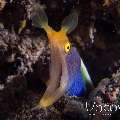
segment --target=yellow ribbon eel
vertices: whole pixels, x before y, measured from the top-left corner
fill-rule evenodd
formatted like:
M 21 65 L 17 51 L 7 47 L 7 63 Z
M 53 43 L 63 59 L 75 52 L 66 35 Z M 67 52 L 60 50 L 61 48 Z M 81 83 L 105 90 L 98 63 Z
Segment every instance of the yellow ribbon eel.
M 50 71 L 50 77 L 47 86 L 47 88 L 37 107 L 38 108 L 46 108 L 53 104 L 54 103 L 70 88 L 71 91 L 72 89 L 74 90 L 69 92 L 70 94 L 78 93 L 79 91 L 84 89 L 84 82 L 79 78 L 77 78 L 81 76 L 81 74 L 79 66 L 81 62 L 80 59 L 79 55 L 75 48 L 71 48 L 71 45 L 67 36 L 67 34 L 74 30 L 76 27 L 78 23 L 78 16 L 76 12 L 73 12 L 63 20 L 61 30 L 57 32 L 58 31 L 53 30 L 48 24 L 48 19 L 44 10 L 39 5 L 35 6 L 35 11 L 36 11 L 32 17 L 32 22 L 35 27 L 43 28 L 46 32 L 49 40 L 51 53 L 51 57 L 50 68 L 49 73 Z M 88 73 L 86 71 L 85 66 L 83 66 L 83 61 L 81 65 L 84 67 L 81 67 L 83 73 L 87 73 L 87 74 L 83 74 L 88 76 Z M 77 82 L 74 84 L 73 80 Z M 90 78 L 84 76 L 84 78 Z M 70 85 L 72 84 L 73 86 Z

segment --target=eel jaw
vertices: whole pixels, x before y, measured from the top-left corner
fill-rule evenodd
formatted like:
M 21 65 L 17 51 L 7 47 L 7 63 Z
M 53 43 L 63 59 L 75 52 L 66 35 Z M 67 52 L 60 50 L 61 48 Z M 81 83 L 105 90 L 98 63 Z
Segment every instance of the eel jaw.
M 52 45 L 52 43 L 51 46 L 51 58 L 50 73 L 50 79 L 48 83 L 47 88 L 45 92 L 38 105 L 41 108 L 46 108 L 50 106 L 56 102 L 59 98 L 63 96 L 67 88 L 68 84 L 68 72 L 66 64 L 65 55 L 58 49 L 60 48 L 56 48 L 53 43 L 53 47 Z
M 65 92 L 68 85 L 68 78 L 67 80 L 65 75 L 65 74 L 61 76 L 60 85 L 58 88 L 54 89 L 54 91 L 50 91 L 50 89 L 47 89 L 45 93 L 41 99 L 38 105 L 40 108 L 46 108 L 50 106 L 56 102 L 59 98 L 63 96 Z
M 68 73 L 67 68 L 65 62 L 66 64 L 65 59 L 63 59 L 65 57 L 62 57 L 62 69 L 62 73 L 59 80 L 57 81 L 58 82 L 53 84 L 58 84 L 59 81 L 59 86 L 58 87 L 53 89 L 52 86 L 52 84 L 49 84 L 47 89 L 45 93 L 41 99 L 39 103 L 39 104 L 42 108 L 46 108 L 50 106 L 54 103 L 61 97 L 63 96 L 66 91 L 68 84 L 69 80 L 68 82 Z M 51 83 L 53 83 L 52 81 Z
M 49 94 L 48 93 L 48 92 L 45 93 L 39 103 L 38 106 L 40 106 L 40 108 L 46 108 L 50 106 L 56 102 L 59 98 L 63 96 L 66 90 L 67 84 L 66 80 L 61 80 L 60 85 L 53 93 Z
M 50 96 L 46 96 L 44 97 L 40 100 L 40 101 L 38 105 L 39 106 L 42 108 L 46 108 L 53 104 L 54 100 L 54 97 Z

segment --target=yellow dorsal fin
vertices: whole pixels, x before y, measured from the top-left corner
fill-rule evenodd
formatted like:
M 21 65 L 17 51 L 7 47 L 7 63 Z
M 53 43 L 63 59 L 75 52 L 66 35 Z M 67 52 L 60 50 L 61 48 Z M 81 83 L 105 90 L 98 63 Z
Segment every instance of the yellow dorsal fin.
M 36 4 L 33 8 L 34 15 L 33 13 L 31 20 L 32 18 L 32 24 L 36 27 L 46 29 L 47 26 L 48 28 L 48 19 L 46 14 L 44 10 L 44 7 L 38 4 Z
M 78 13 L 77 15 L 76 11 L 73 11 L 71 14 L 66 17 L 65 18 L 62 23 L 61 30 L 62 31 L 67 32 L 65 33 L 70 33 L 71 32 L 75 29 L 78 24 Z

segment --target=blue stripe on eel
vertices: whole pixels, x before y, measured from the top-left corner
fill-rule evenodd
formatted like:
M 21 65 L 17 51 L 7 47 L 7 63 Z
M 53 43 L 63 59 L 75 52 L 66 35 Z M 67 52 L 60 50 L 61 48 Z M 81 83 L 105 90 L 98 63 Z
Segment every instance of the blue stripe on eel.
M 66 57 L 66 60 L 68 72 L 69 77 L 69 81 L 68 85 L 69 83 L 67 90 L 67 94 L 71 96 L 80 96 L 84 94 L 86 90 L 85 82 L 84 81 L 82 77 L 81 68 L 80 70 L 81 64 L 81 59 L 78 52 L 77 51 L 75 47 L 72 47 L 71 50 L 70 55 L 69 53 Z

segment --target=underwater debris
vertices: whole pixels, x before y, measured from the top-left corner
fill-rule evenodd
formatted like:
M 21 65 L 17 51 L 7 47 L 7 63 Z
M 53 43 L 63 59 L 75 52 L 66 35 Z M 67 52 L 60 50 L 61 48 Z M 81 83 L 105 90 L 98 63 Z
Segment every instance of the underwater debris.
M 120 1 L 118 0 L 104 0 L 104 2 L 103 6 L 108 6 L 108 7 L 112 4 Z
M 20 34 L 22 30 L 26 27 L 26 23 L 27 21 L 26 20 L 22 20 L 20 23 L 20 24 L 18 32 Z
M 6 0 L 0 0 L 0 11 L 2 11 L 6 4 L 7 3 Z
M 120 1 L 118 0 L 103 0 L 105 1 L 103 5 L 104 7 L 108 7 L 107 8 L 112 10 L 112 9 L 116 10 L 116 11 L 119 17 L 120 13 Z
M 120 95 L 120 80 L 119 76 L 120 78 L 120 73 L 117 73 L 113 78 L 109 84 L 107 85 L 105 93 L 107 95 L 110 102 L 113 102 L 118 100 L 118 96 Z
M 0 16 L 0 22 L 3 23 L 3 24 L 7 29 L 11 31 L 11 29 L 15 28 L 14 29 L 17 34 L 18 32 L 18 30 L 21 29 L 20 25 L 21 23 L 20 22 L 24 20 L 24 19 L 28 21 L 30 20 L 31 13 L 32 9 L 32 5 L 34 4 L 34 1 L 30 0 L 13 0 L 12 2 L 8 0 L 5 8 L 1 13 Z
M 20 38 L 14 33 L 10 33 L 6 30 L 5 29 L 1 31 L 0 32 L 0 56 L 1 54 L 0 63 L 0 69 L 1 75 L 3 72 L 5 78 L 0 77 L 2 78 L 0 80 L 4 81 L 4 80 L 8 75 L 21 74 L 25 74 L 29 71 L 32 71 L 32 64 L 33 64 L 37 61 L 44 51 L 45 50 L 46 42 L 40 40 L 40 37 L 37 38 L 33 41 L 34 38 L 30 38 L 27 36 L 22 37 Z M 41 56 L 40 60 L 42 58 Z M 10 43 L 10 47 L 9 45 Z M 4 58 L 4 62 L 3 60 Z
M 97 87 L 93 91 L 90 95 L 88 101 L 87 106 L 88 110 L 87 110 L 90 116 L 89 117 L 93 120 L 107 120 L 111 118 L 113 114 L 113 113 L 117 113 L 119 110 L 119 105 L 120 86 L 118 83 L 119 81 L 120 83 L 120 74 L 115 74 L 117 75 L 111 78 L 112 79 L 107 78 L 102 80 L 101 81 Z

